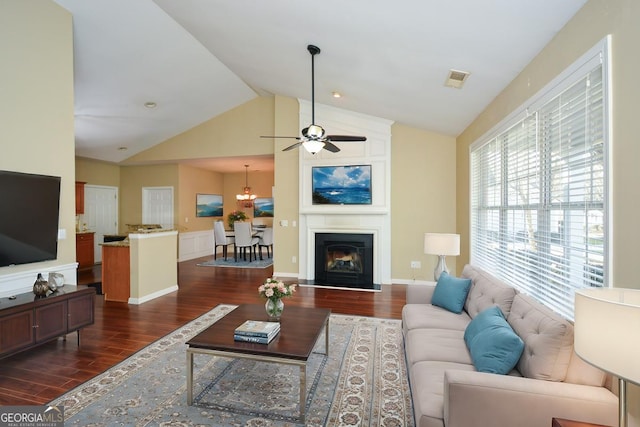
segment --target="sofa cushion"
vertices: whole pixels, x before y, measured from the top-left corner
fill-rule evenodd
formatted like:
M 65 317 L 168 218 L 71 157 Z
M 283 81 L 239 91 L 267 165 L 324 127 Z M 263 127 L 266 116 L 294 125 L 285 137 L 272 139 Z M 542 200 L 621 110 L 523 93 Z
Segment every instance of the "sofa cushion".
M 510 313 L 507 317 L 507 321 L 524 342 L 525 348 L 518 364 L 517 368 L 524 377 L 553 381 L 564 381 L 573 352 L 573 342 L 574 338 L 573 327 L 567 320 L 527 295 L 518 294 L 514 299 Z
M 474 365 L 479 372 L 495 373 L 504 375 L 510 372 L 519 360 L 525 344 L 515 333 L 507 322 L 498 306 L 493 306 L 478 314 L 470 323 L 464 333 L 464 340 L 469 350 Z
M 447 272 L 442 272 L 438 279 L 431 301 L 432 304 L 446 309 L 457 314 L 461 313 L 465 303 L 471 284 L 471 279 L 461 278 L 457 278 L 448 274 Z
M 421 361 L 443 361 L 468 364 L 472 365 L 471 357 L 465 345 L 463 338 L 464 331 L 447 329 L 414 329 L 407 332 L 405 343 L 406 356 L 409 366 Z
M 451 369 L 469 371 L 475 371 L 474 365 L 460 364 L 451 362 L 429 361 L 415 363 L 411 368 L 411 377 L 410 384 L 415 417 L 415 422 L 416 426 L 425 427 L 442 427 L 444 424 L 444 372 Z
M 461 314 L 456 314 L 439 307 L 428 304 L 406 304 L 402 310 L 402 318 L 403 332 L 406 334 L 410 330 L 424 328 L 449 329 L 464 331 L 471 319 L 464 310 Z
M 506 318 L 511 310 L 513 299 L 517 292 L 513 287 L 508 285 L 481 269 L 467 264 L 462 271 L 461 277 L 472 279 L 472 285 L 465 304 L 465 310 L 472 318 L 484 310 L 494 305 L 498 305 Z

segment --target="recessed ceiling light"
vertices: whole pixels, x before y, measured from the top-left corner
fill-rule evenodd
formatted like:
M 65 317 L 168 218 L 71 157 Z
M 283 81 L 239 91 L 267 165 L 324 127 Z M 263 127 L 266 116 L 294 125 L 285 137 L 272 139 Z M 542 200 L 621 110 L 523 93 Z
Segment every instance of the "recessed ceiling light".
M 144 105 L 147 108 L 152 109 L 156 107 L 158 105 L 154 102 L 150 101 L 149 102 L 145 102 Z
M 470 74 L 469 72 L 462 71 L 451 69 L 449 73 L 445 82 L 445 86 L 460 89 L 463 85 Z
M 337 92 L 338 91 L 333 91 L 332 94 L 333 97 L 336 98 L 340 98 L 342 97 L 341 93 Z

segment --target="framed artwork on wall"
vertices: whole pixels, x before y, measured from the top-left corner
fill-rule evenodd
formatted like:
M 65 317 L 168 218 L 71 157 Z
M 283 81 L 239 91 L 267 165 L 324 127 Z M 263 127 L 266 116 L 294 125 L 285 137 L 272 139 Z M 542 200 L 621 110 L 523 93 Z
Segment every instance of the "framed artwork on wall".
M 350 165 L 348 166 L 318 166 L 312 167 L 312 203 L 315 205 L 363 205 L 372 204 L 371 178 L 371 165 Z
M 223 195 L 207 194 L 201 194 L 197 193 L 196 196 L 196 217 L 219 217 L 223 216 Z
M 274 202 L 273 198 L 256 198 L 254 201 L 254 217 L 257 218 L 264 217 L 274 217 Z

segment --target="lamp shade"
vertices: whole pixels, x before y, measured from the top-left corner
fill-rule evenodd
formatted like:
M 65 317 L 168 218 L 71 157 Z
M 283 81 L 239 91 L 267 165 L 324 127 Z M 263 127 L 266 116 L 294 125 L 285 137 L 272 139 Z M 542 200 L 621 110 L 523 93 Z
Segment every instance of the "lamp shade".
M 455 256 L 460 254 L 460 234 L 431 233 L 424 233 L 424 254 L 438 255 Z
M 575 291 L 575 318 L 574 345 L 576 353 L 587 362 L 603 370 L 623 379 L 640 385 L 640 340 L 638 336 L 640 328 L 640 290 L 617 288 L 591 288 Z

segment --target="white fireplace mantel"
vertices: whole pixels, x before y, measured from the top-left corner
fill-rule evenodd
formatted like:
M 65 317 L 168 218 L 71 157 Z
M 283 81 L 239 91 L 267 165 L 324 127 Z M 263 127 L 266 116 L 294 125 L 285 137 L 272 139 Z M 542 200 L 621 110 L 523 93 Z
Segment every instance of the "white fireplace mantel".
M 299 235 L 299 279 L 314 280 L 315 233 L 362 233 L 373 234 L 373 247 L 374 259 L 373 278 L 375 284 L 391 284 L 391 255 L 390 186 L 391 173 L 390 169 L 391 121 L 335 108 L 329 106 L 316 104 L 315 108 L 316 124 L 323 126 L 328 134 L 363 135 L 367 137 L 367 142 L 337 142 L 341 152 L 333 153 L 323 150 L 314 156 L 300 148 L 300 179 L 299 198 L 300 202 Z M 371 165 L 372 191 L 372 205 L 312 205 L 311 171 L 313 166 L 345 166 L 348 165 Z M 311 103 L 300 99 L 300 127 L 307 127 L 311 122 Z

